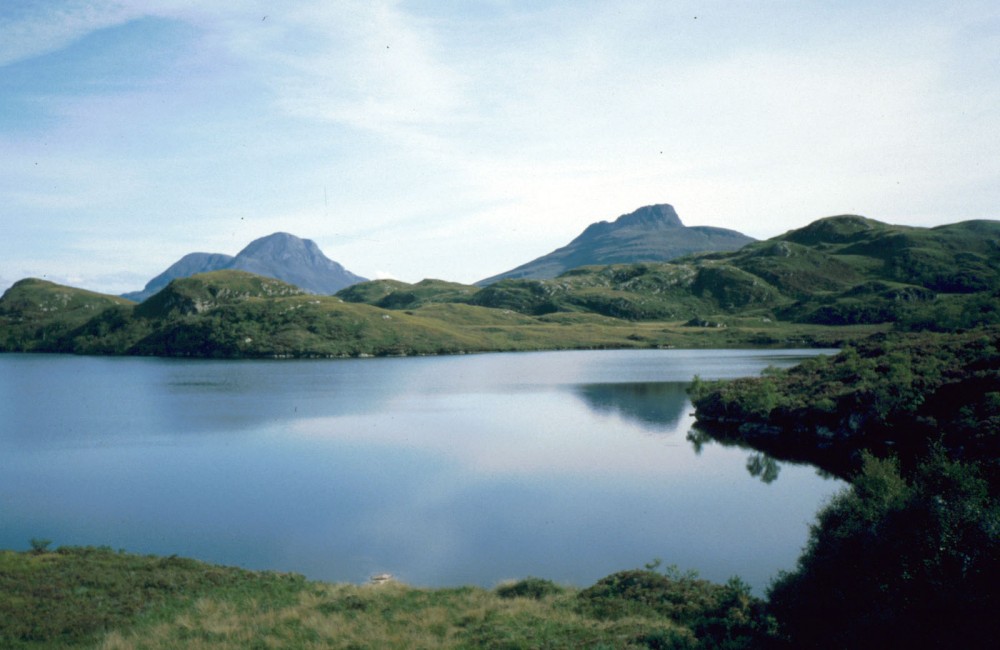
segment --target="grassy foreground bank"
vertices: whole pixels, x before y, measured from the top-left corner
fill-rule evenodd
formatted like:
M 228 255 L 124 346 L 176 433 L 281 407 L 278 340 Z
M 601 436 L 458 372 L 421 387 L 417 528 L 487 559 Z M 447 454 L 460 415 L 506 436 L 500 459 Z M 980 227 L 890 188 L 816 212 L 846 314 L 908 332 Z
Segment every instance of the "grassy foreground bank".
M 381 584 L 357 585 L 313 582 L 295 574 L 250 571 L 174 557 L 139 556 L 105 548 L 63 547 L 51 552 L 41 543 L 29 552 L 0 551 L 0 647 L 13 649 L 70 648 L 134 649 L 172 648 L 721 648 L 755 647 L 770 631 L 761 603 L 738 578 L 720 586 L 671 569 L 661 572 L 652 567 L 613 574 L 586 589 L 568 588 L 534 577 L 488 589 L 472 587 L 421 589 L 391 581 Z

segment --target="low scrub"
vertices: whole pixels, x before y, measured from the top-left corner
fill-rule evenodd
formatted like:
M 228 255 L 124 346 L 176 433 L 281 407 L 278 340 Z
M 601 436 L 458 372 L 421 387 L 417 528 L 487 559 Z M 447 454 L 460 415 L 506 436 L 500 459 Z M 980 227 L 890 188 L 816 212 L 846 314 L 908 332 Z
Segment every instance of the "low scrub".
M 137 556 L 104 548 L 60 548 L 52 552 L 40 544 L 30 552 L 0 552 L 0 647 L 16 649 L 94 647 L 110 650 L 173 648 L 583 648 L 741 648 L 761 637 L 760 603 L 740 581 L 718 586 L 687 575 L 679 577 L 647 570 L 615 574 L 582 591 L 536 577 L 503 584 L 492 590 L 473 587 L 421 589 L 394 582 L 367 585 L 331 584 L 307 581 L 302 576 L 221 567 L 176 557 Z

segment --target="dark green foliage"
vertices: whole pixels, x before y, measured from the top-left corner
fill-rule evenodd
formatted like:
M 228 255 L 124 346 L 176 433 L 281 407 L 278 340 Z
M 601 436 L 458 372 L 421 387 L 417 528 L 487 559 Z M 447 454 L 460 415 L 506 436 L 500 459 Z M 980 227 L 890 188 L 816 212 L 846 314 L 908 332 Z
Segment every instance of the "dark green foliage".
M 426 279 L 414 284 L 410 284 L 395 280 L 377 280 L 354 285 L 338 292 L 336 296 L 347 302 L 361 302 L 387 309 L 413 309 L 426 304 L 453 302 L 468 302 L 473 295 L 479 291 L 478 287 L 432 279 Z
M 828 244 L 849 244 L 855 242 L 869 240 L 873 234 L 878 234 L 885 231 L 890 227 L 885 224 L 875 220 L 856 215 L 842 215 L 820 219 L 803 228 L 789 232 L 781 238 L 789 241 L 812 246 Z
M 1000 290 L 959 296 L 949 296 L 923 308 L 906 310 L 901 313 L 896 325 L 897 329 L 904 331 L 923 331 L 946 332 L 1000 324 Z
M 48 549 L 52 542 L 47 539 L 33 538 L 30 540 L 31 552 L 38 555 L 48 552 Z
M 503 598 L 515 598 L 519 597 L 528 598 L 532 598 L 538 600 L 546 596 L 556 594 L 562 592 L 563 588 L 549 580 L 533 577 L 529 577 L 524 579 L 498 586 L 495 590 L 497 595 Z
M 128 309 L 131 303 L 124 299 L 59 285 L 46 281 L 34 279 L 25 279 L 16 283 L 5 292 L 0 300 L 0 351 L 38 351 L 42 352 L 61 351 L 65 349 L 67 337 L 76 329 L 107 310 L 117 308 Z
M 691 438 L 700 444 L 706 435 L 747 444 L 776 456 L 806 459 L 851 481 L 853 485 L 821 512 L 796 570 L 782 575 L 771 587 L 769 609 L 780 625 L 782 637 L 789 648 L 994 647 L 1000 631 L 1000 590 L 1000 414 L 1000 331 L 993 328 L 960 333 L 880 336 L 861 342 L 833 357 L 818 357 L 786 371 L 772 372 L 761 378 L 716 383 L 696 381 L 690 389 L 702 430 Z
M 785 639 L 792 648 L 847 648 L 930 647 L 993 648 L 1000 633 L 1000 590 L 1000 503 L 974 465 L 947 460 L 943 453 L 933 453 L 908 482 L 901 478 L 894 463 L 868 457 L 853 486 L 821 512 L 795 572 L 782 575 L 769 589 L 770 610 L 778 620 Z
M 401 281 L 389 279 L 379 279 L 359 283 L 338 291 L 336 296 L 347 302 L 373 304 L 399 290 L 405 290 L 413 286 Z
M 707 265 L 700 268 L 691 288 L 693 294 L 704 299 L 709 299 L 725 311 L 734 311 L 754 307 L 771 307 L 783 300 L 779 292 L 765 279 L 733 266 L 723 265 Z
M 700 647 L 697 640 L 691 638 L 691 636 L 674 629 L 666 629 L 647 632 L 638 635 L 635 640 L 636 644 L 644 648 L 651 650 L 695 650 Z
M 481 290 L 472 297 L 470 303 L 476 305 L 498 309 L 506 309 L 525 314 L 536 315 L 543 315 L 560 310 L 554 296 L 560 290 L 556 285 L 536 280 L 502 280 Z
M 731 649 L 757 647 L 771 637 L 773 623 L 766 613 L 764 602 L 751 595 L 749 586 L 737 578 L 732 578 L 725 586 L 698 579 L 695 573 L 682 574 L 671 566 L 664 574 L 651 569 L 623 571 L 604 578 L 579 594 L 581 610 L 591 615 L 609 619 L 617 619 L 633 616 L 663 616 L 691 629 L 698 640 L 697 648 L 722 648 Z M 688 647 L 681 645 L 653 646 L 649 647 Z M 671 639 L 670 643 L 676 643 L 679 639 Z
M 552 280 L 503 280 L 482 289 L 470 299 L 470 303 L 495 308 L 506 309 L 532 315 L 543 315 L 558 312 L 588 312 L 619 319 L 634 320 L 677 320 L 686 319 L 701 311 L 710 313 L 719 308 L 711 295 L 704 299 L 690 292 L 696 273 L 694 268 L 679 264 L 644 263 L 601 267 L 581 267 Z
M 955 334 L 891 335 L 860 342 L 833 357 L 817 357 L 786 371 L 767 376 L 719 383 L 698 382 L 691 388 L 699 429 L 721 439 L 742 441 L 780 458 L 806 460 L 840 476 L 850 476 L 860 468 L 860 452 L 866 448 L 880 455 L 895 453 L 909 473 L 937 442 L 955 458 L 982 463 L 987 478 L 1000 484 L 1000 414 L 995 396 L 1000 394 L 1000 332 L 995 328 Z
M 808 298 L 823 292 L 845 290 L 865 279 L 865 271 L 853 260 L 844 260 L 823 250 L 779 239 L 752 244 L 736 254 L 730 254 L 732 264 L 778 288 L 787 295 L 799 299 Z
M 780 317 L 792 320 L 827 325 L 843 325 L 900 322 L 934 308 L 931 304 L 939 297 L 935 292 L 923 287 L 878 281 L 872 281 L 860 284 L 838 294 L 808 298 L 777 311 Z

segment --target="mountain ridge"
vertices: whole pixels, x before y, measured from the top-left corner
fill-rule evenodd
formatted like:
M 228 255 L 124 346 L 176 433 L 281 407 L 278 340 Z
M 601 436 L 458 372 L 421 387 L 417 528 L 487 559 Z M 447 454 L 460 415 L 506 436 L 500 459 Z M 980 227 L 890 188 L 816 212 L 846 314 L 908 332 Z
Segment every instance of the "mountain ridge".
M 1000 324 L 1000 221 L 978 220 L 928 228 L 894 225 L 850 215 L 824 218 L 805 227 L 728 252 L 700 253 L 670 262 L 618 264 L 578 267 L 554 279 L 507 279 L 482 287 L 429 279 L 413 284 L 388 279 L 355 284 L 331 296 L 311 295 L 282 281 L 231 268 L 174 280 L 154 298 L 141 304 L 35 279 L 20 280 L 0 297 L 0 352 L 55 352 L 240 358 L 441 354 L 508 350 L 594 348 L 841 346 L 854 337 L 885 331 L 955 331 Z
M 504 279 L 550 279 L 572 269 L 585 266 L 645 262 L 665 262 L 695 253 L 735 250 L 756 240 L 734 230 L 705 226 L 688 227 L 684 225 L 673 206 L 669 204 L 654 204 L 639 208 L 612 221 L 601 221 L 590 224 L 581 234 L 562 247 L 513 269 L 476 282 L 476 286 L 487 286 Z
M 166 287 L 172 280 L 189 277 L 197 274 L 228 269 L 245 271 L 292 284 L 310 293 L 328 295 L 368 279 L 351 272 L 335 261 L 328 258 L 314 241 L 280 231 L 252 241 L 235 256 L 217 253 L 188 253 L 147 283 L 143 290 L 125 293 L 121 297 L 137 302 L 142 302 Z

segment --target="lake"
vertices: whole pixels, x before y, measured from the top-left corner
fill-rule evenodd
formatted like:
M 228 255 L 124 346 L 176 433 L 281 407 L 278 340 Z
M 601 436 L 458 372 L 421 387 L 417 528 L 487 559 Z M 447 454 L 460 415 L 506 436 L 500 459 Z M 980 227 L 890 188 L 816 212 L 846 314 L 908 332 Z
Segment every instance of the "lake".
M 684 388 L 696 373 L 705 379 L 755 375 L 768 365 L 787 366 L 816 351 L 717 351 L 648 350 L 484 354 L 467 356 L 298 361 L 225 361 L 3 354 L 0 363 L 0 548 L 28 549 L 30 538 L 47 538 L 59 545 L 105 545 L 141 554 L 180 555 L 228 565 L 299 572 L 318 580 L 361 582 L 382 571 L 419 586 L 494 585 L 500 581 L 532 575 L 584 587 L 615 571 L 640 567 L 656 558 L 720 582 L 737 573 L 760 593 L 778 570 L 793 568 L 818 508 L 844 484 L 820 477 L 812 467 L 782 464 L 777 480 L 767 484 L 747 473 L 748 451 L 708 443 L 698 454 L 685 437 L 693 420 Z

